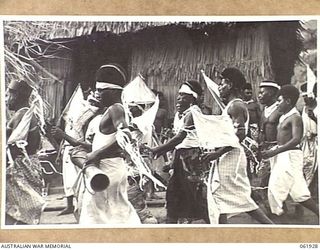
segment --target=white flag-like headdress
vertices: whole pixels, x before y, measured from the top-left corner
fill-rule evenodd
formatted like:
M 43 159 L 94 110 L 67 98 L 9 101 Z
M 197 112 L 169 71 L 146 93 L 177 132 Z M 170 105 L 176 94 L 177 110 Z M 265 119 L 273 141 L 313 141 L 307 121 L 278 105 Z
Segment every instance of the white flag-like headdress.
M 84 101 L 84 97 L 80 84 L 77 85 L 79 86 L 77 86 L 69 100 L 61 114 L 60 118 L 62 118 L 66 121 L 75 117 L 78 117 L 80 112 L 79 105 L 80 104 Z
M 205 115 L 195 109 L 191 109 L 192 114 L 196 131 L 199 141 L 200 147 L 207 149 L 214 149 L 220 147 L 230 146 L 235 147 L 240 147 L 239 139 L 236 134 L 234 128 L 231 118 L 227 115 Z M 213 133 L 214 130 L 217 133 Z
M 204 70 L 201 70 L 201 72 L 204 78 L 206 85 L 215 101 L 222 111 L 225 107 L 225 106 L 221 100 L 220 98 L 220 94 L 218 88 L 218 84 L 216 83 L 212 80 L 205 74 Z
M 146 84 L 143 79 L 142 75 L 138 75 L 137 77 L 124 87 L 123 91 L 122 92 L 122 103 L 125 104 L 135 103 L 136 104 L 150 104 L 154 102 L 155 102 L 156 96 Z
M 151 108 L 144 112 L 141 116 L 133 118 L 132 121 L 132 123 L 136 124 L 138 128 L 142 133 L 144 135 L 143 138 L 143 143 L 147 143 L 150 147 L 152 142 L 152 138 L 153 124 L 157 114 L 159 107 L 159 99 L 157 95 L 155 102 Z

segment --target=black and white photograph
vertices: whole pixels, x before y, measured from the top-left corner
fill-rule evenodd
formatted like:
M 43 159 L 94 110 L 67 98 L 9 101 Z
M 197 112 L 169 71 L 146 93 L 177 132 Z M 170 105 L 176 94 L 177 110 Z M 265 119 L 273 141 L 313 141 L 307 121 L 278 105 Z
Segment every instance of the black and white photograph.
M 224 227 L 230 225 L 237 227 L 319 227 L 319 202 L 317 102 L 317 19 L 308 18 L 200 17 L 126 17 L 122 20 L 118 17 L 17 17 L 2 17 L 1 43 L 1 95 L 3 148 L 2 171 L 1 227 L 6 229 L 51 228 L 109 228 Z

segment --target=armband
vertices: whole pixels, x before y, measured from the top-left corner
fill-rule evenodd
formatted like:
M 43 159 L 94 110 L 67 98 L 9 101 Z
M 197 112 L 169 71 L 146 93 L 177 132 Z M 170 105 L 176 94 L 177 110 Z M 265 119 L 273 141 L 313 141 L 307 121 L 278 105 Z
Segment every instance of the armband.
M 243 126 L 239 127 L 241 126 L 237 127 L 234 129 L 239 130 L 245 130 L 245 127 Z
M 240 126 L 240 123 L 235 123 L 233 124 L 235 131 L 236 132 L 240 130 L 245 130 L 245 126 Z

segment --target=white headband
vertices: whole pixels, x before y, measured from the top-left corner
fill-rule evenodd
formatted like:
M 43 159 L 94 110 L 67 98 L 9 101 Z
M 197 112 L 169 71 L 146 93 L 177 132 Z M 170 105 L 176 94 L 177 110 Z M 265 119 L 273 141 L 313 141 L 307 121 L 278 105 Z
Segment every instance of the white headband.
M 96 82 L 96 89 L 121 89 L 122 91 L 123 87 L 120 86 L 115 84 L 103 82 Z
M 277 83 L 273 82 L 261 82 L 260 87 L 273 87 L 278 89 L 279 91 L 280 89 L 280 87 Z
M 198 94 L 191 89 L 188 85 L 184 84 L 183 83 L 178 92 L 181 93 L 191 94 L 193 97 L 197 99 L 198 98 Z

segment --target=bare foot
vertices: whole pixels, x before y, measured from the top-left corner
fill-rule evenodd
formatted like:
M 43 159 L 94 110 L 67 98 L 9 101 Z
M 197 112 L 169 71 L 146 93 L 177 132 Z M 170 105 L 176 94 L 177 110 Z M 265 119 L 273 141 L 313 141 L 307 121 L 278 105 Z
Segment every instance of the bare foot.
M 64 215 L 71 214 L 74 212 L 74 206 L 70 206 L 72 207 L 67 207 L 58 214 L 58 216 Z
M 158 223 L 157 219 L 153 216 L 151 216 L 147 218 L 142 221 L 143 224 L 158 224 Z

